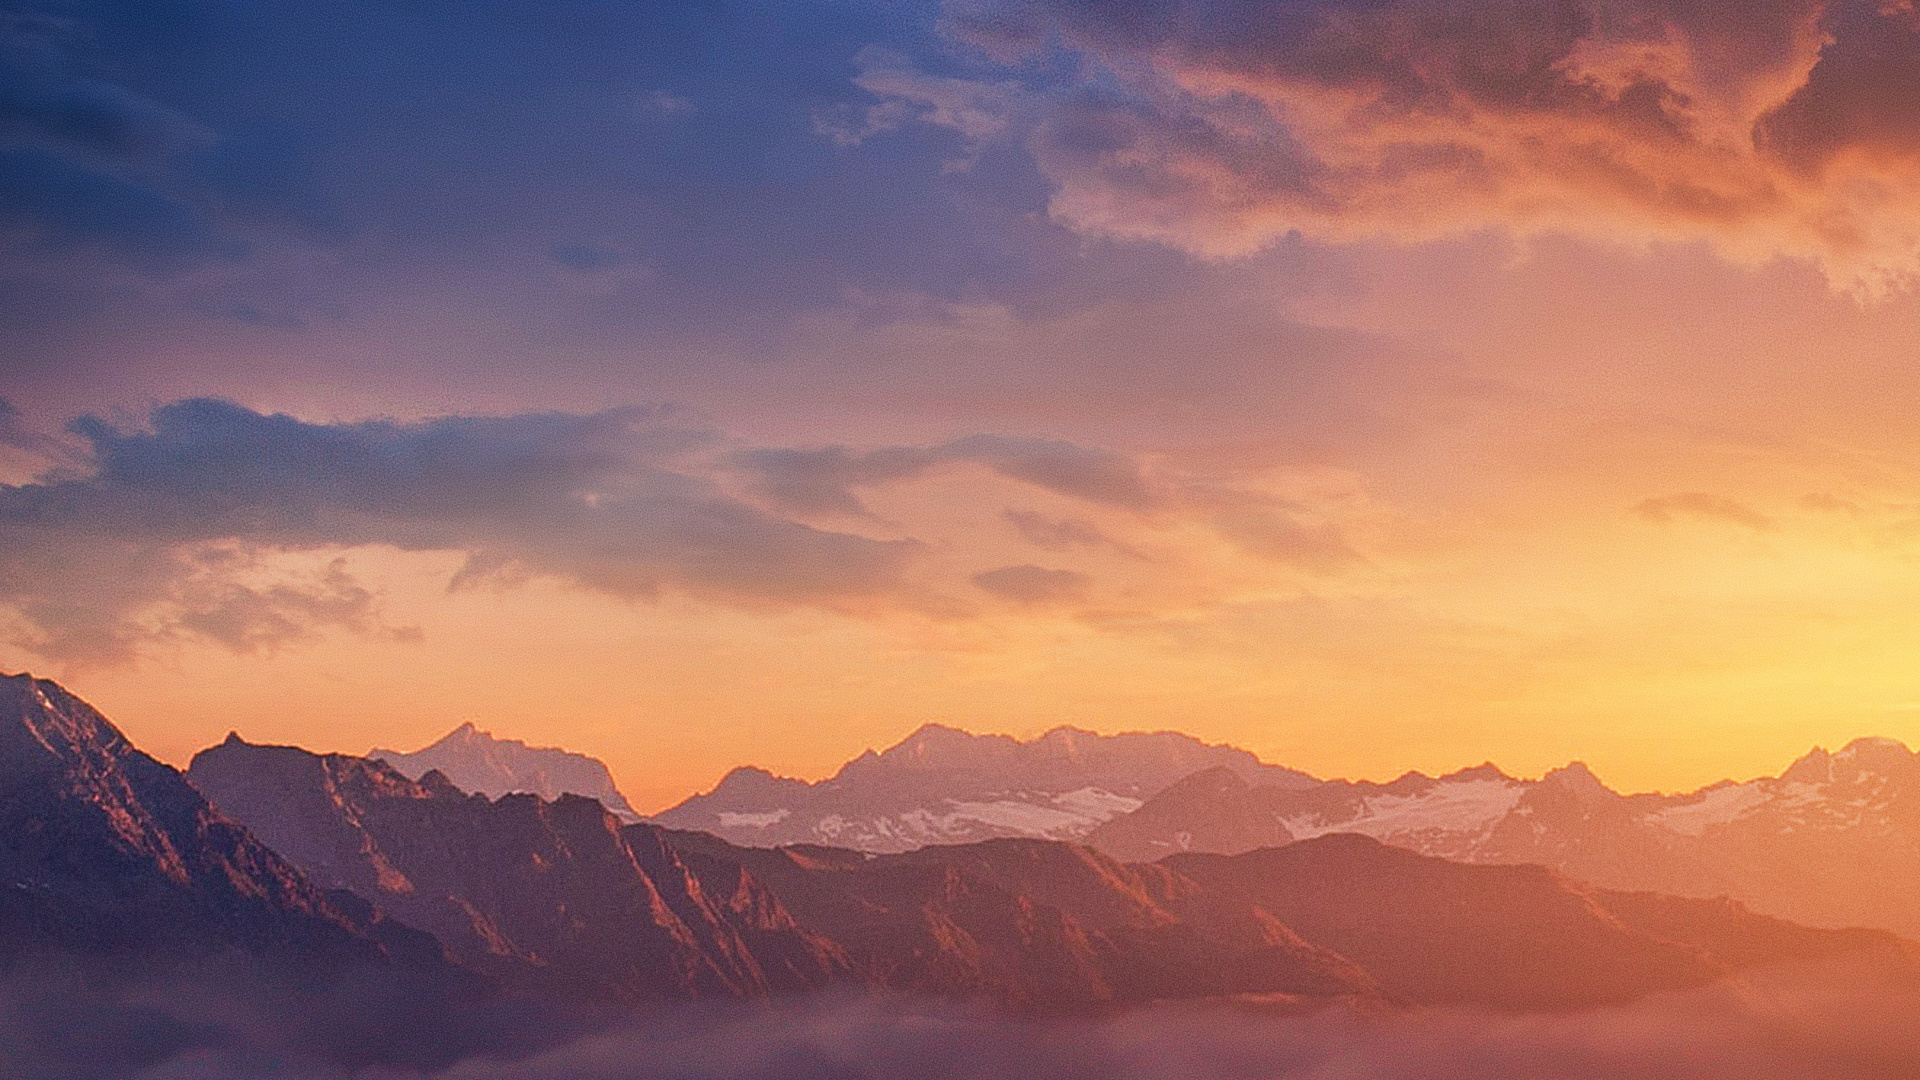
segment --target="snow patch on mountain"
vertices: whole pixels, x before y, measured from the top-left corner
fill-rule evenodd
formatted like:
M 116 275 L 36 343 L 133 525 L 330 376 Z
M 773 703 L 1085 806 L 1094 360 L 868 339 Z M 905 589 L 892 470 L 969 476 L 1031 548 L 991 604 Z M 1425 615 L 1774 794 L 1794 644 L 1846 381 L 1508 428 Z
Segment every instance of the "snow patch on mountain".
M 1757 782 L 1741 784 L 1727 783 L 1703 790 L 1678 803 L 1650 813 L 1646 819 L 1649 823 L 1686 836 L 1698 837 L 1714 826 L 1726 825 L 1765 805 L 1769 799 L 1769 792 Z
M 1136 810 L 1149 797 L 1197 771 L 1225 767 L 1250 782 L 1291 790 L 1316 783 L 1303 773 L 1264 763 L 1248 752 L 1172 732 L 1107 735 L 1061 726 L 1028 741 L 1001 735 L 979 735 L 931 723 L 885 751 L 868 750 L 847 763 L 832 778 L 814 783 L 779 777 L 752 766 L 733 770 L 712 791 L 693 797 L 651 820 L 671 827 L 707 831 L 744 846 L 821 843 L 876 852 L 898 852 L 932 844 L 962 843 L 1002 837 L 1079 840 L 1106 821 Z
M 1527 788 L 1520 781 L 1479 779 L 1456 782 L 1438 781 L 1419 793 L 1405 795 L 1385 792 L 1360 799 L 1357 812 L 1346 817 L 1311 812 L 1279 818 L 1296 838 L 1304 839 L 1336 832 L 1355 832 L 1393 843 L 1403 838 L 1427 836 L 1483 839 L 1501 819 L 1514 809 Z

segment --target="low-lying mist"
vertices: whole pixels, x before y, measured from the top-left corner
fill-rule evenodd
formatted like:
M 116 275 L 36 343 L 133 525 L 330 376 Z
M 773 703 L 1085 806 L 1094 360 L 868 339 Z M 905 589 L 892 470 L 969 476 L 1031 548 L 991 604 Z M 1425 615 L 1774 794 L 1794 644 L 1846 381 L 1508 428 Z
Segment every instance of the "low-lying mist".
M 1631 1005 L 1576 1013 L 1514 1016 L 1428 1010 L 1388 1013 L 1332 1008 L 1304 1014 L 1255 1004 L 1222 1003 L 1148 1007 L 1099 1018 L 1023 1020 L 979 1006 L 854 995 L 755 1005 L 732 1003 L 621 1011 L 552 1009 L 498 999 L 424 1001 L 395 997 L 391 987 L 337 986 L 323 993 L 255 983 L 230 971 L 183 981 L 126 983 L 111 989 L 72 976 L 43 973 L 11 979 L 0 998 L 0 1076 L 25 1080 L 401 1080 L 1114 1080 L 1909 1080 L 1920 1073 L 1920 977 L 1861 962 L 1765 972 L 1686 993 L 1651 997 Z

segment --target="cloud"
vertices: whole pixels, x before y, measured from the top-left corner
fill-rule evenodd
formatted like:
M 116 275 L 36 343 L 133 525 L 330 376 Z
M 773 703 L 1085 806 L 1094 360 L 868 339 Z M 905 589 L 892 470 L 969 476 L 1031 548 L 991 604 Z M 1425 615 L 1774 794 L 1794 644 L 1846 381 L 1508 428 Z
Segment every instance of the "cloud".
M 321 628 L 340 627 L 363 634 L 381 633 L 395 640 L 419 640 L 419 628 L 385 628 L 378 616 L 376 595 L 349 574 L 345 558 L 336 558 L 308 581 L 283 581 L 260 587 L 249 586 L 223 576 L 212 576 L 182 589 L 177 626 L 244 654 L 275 650 L 283 645 L 311 638 Z
M 1214 528 L 1243 551 L 1261 558 L 1292 565 L 1319 575 L 1329 575 L 1366 564 L 1366 559 L 1352 546 L 1343 530 L 1334 524 L 1312 520 L 1309 508 L 1297 502 L 1257 492 L 1211 487 L 1195 492 L 1196 503 L 1207 508 Z
M 1663 524 L 1687 517 L 1731 523 L 1757 531 L 1770 531 L 1776 527 L 1772 519 L 1751 507 L 1734 499 L 1702 492 L 1686 492 L 1672 495 L 1645 499 L 1633 507 L 1633 512 L 1646 520 Z
M 223 400 L 190 398 L 154 409 L 144 426 L 81 416 L 37 479 L 0 487 L 0 609 L 11 609 L 15 643 L 48 657 L 99 664 L 129 660 L 149 642 L 198 639 L 241 653 L 266 653 L 337 631 L 402 642 L 422 633 L 388 620 L 378 581 L 361 579 L 369 548 L 459 555 L 449 588 L 547 578 L 620 599 L 650 600 L 671 594 L 749 611 L 809 608 L 869 619 L 938 613 L 943 619 L 1017 617 L 1020 610 L 1124 596 L 1129 604 L 1191 609 L 1307 577 L 1323 579 L 1369 565 L 1354 544 L 1379 514 L 1349 480 L 1271 468 L 1189 464 L 1057 439 L 978 433 L 927 445 L 792 447 L 750 445 L 663 408 L 321 423 L 256 411 Z M 869 490 L 937 481 L 942 469 L 980 469 L 1053 497 L 1046 511 L 1004 508 L 1006 483 L 983 491 L 905 492 L 881 522 L 860 501 Z M 1067 570 L 1028 563 L 994 515 L 1028 544 L 1090 563 Z M 0 408 L 0 442 L 33 440 Z M 845 526 L 819 523 L 821 516 L 853 519 Z
M 194 206 L 148 186 L 85 167 L 37 150 L 0 150 L 0 220 L 27 231 L 33 247 L 56 250 L 98 245 L 149 269 L 165 270 L 193 261 L 236 258 L 244 250 L 238 243 L 222 237 L 205 215 Z
M 255 412 L 227 402 L 198 398 L 155 409 L 149 430 L 123 430 L 94 417 L 75 421 L 71 430 L 91 447 L 89 473 L 0 488 L 0 598 L 23 612 L 43 633 L 42 650 L 122 656 L 148 628 L 142 614 L 158 603 L 171 611 L 164 624 L 245 650 L 300 636 L 319 625 L 372 627 L 371 600 L 338 563 L 303 583 L 248 584 L 239 577 L 253 552 L 323 552 L 366 545 L 467 554 L 464 582 L 505 570 L 557 577 L 614 596 L 644 598 L 672 589 L 743 604 L 827 604 L 887 592 L 915 545 L 814 529 L 738 501 L 705 477 L 673 467 L 679 455 L 713 438 L 645 410 L 321 424 Z
M 1137 461 L 1125 454 L 1061 440 L 979 434 L 928 447 L 894 446 L 859 451 L 838 446 L 809 449 L 753 449 L 740 452 L 735 458 L 760 493 L 783 508 L 805 513 L 864 514 L 865 510 L 854 490 L 905 480 L 948 465 L 973 463 L 1052 492 L 1094 503 L 1136 510 L 1151 508 L 1158 501 Z
M 1657 996 L 1621 1007 L 1562 1014 L 1518 1016 L 1431 1011 L 1369 1014 L 1338 1008 L 1304 1012 L 1275 1003 L 1187 1003 L 1138 1009 L 1099 1018 L 1021 1019 L 965 1003 L 849 995 L 770 1003 L 727 1003 L 657 1008 L 645 1014 L 576 1016 L 514 1002 L 456 1002 L 438 1011 L 359 987 L 303 996 L 239 979 L 220 984 L 148 982 L 123 991 L 19 979 L 0 989 L 0 1067 L 51 1080 L 196 1078 L 200 1080 L 336 1080 L 401 1075 L 431 1080 L 974 1080 L 1012 1076 L 1033 1080 L 1249 1080 L 1333 1080 L 1651 1080 L 1909 1080 L 1920 1044 L 1911 1016 L 1920 995 L 1910 976 L 1838 966 L 1770 972 L 1688 993 Z
M 1705 241 L 1743 263 L 1784 256 L 1816 260 L 1837 286 L 1871 294 L 1901 285 L 1920 268 L 1920 94 L 1909 75 L 1920 63 L 1920 20 L 1911 4 L 1858 0 L 1771 0 L 1734 7 L 1698 0 L 1383 0 L 1309 0 L 1278 5 L 1260 0 L 1151 0 L 1127 6 L 1081 0 L 949 0 L 943 27 L 995 62 L 967 98 L 946 74 L 918 79 L 894 66 L 867 88 L 920 120 L 985 138 L 978 112 L 991 110 L 1052 182 L 1051 216 L 1086 233 L 1163 242 L 1211 259 L 1244 256 L 1295 232 L 1335 242 L 1379 238 L 1414 242 L 1497 226 L 1525 234 L 1565 230 L 1608 242 Z M 928 106 L 935 100 L 967 100 L 968 114 Z M 1024 75 L 1021 94 L 1002 90 L 1008 73 Z
M 28 429 L 23 423 L 18 408 L 4 398 L 0 398 L 0 446 L 19 450 L 36 451 L 43 449 L 47 441 L 44 437 Z
M 1007 566 L 973 575 L 972 580 L 982 590 L 1002 598 L 1025 604 L 1055 604 L 1083 600 L 1092 581 L 1087 575 L 1071 570 L 1047 568 L 1029 564 Z
M 1046 549 L 1059 551 L 1097 549 L 1104 548 L 1139 557 L 1133 549 L 1111 538 L 1093 523 L 1075 518 L 1052 518 L 1038 512 L 1008 507 L 1002 514 L 1026 543 Z

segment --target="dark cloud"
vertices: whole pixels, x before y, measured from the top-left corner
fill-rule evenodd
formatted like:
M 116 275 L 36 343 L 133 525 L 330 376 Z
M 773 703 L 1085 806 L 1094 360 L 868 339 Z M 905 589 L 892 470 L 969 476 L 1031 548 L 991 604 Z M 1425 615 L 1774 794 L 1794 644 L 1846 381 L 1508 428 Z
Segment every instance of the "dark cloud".
M 140 613 L 157 603 L 169 606 L 168 625 L 244 649 L 263 647 L 321 625 L 371 626 L 372 599 L 337 565 L 313 582 L 261 587 L 246 582 L 247 558 L 222 556 L 229 544 L 246 554 L 387 545 L 404 550 L 466 552 L 465 581 L 503 570 L 555 576 L 616 596 L 647 597 L 671 588 L 741 603 L 830 603 L 886 592 L 914 546 L 813 529 L 744 504 L 693 472 L 675 470 L 676 457 L 713 439 L 646 410 L 323 424 L 259 413 L 218 400 L 189 400 L 157 409 L 148 429 L 125 430 L 93 417 L 74 422 L 72 431 L 90 446 L 90 472 L 0 489 L 0 593 L 47 635 L 39 646 L 50 651 L 123 653 L 141 633 Z
M 982 590 L 1002 598 L 1025 604 L 1052 604 L 1083 600 L 1092 581 L 1087 575 L 1074 571 L 1023 564 L 1007 566 L 974 574 L 971 580 Z
M 96 245 L 147 269 L 169 270 L 193 261 L 237 258 L 245 249 L 236 241 L 222 237 L 201 210 L 160 191 L 35 150 L 0 150 L 0 219 L 26 233 L 29 246 L 55 251 Z
M 0 398 L 0 447 L 31 451 L 42 449 L 45 443 L 44 437 L 28 429 L 24 424 L 19 409 L 4 398 Z
M 1770 531 L 1775 528 L 1775 522 L 1765 514 L 1735 499 L 1703 492 L 1686 492 L 1645 499 L 1633 507 L 1633 513 L 1649 521 L 1665 524 L 1681 518 L 1691 518 L 1736 524 L 1755 531 Z
M 888 447 L 866 450 L 832 447 L 809 449 L 756 449 L 740 452 L 735 461 L 750 475 L 757 490 L 778 505 L 798 512 L 856 514 L 865 512 L 854 490 L 912 478 L 942 466 L 965 463 L 980 465 L 1050 491 L 1091 502 L 1138 510 L 1153 506 L 1157 500 L 1137 461 L 1121 453 L 1060 440 L 980 434 L 929 447 Z
M 1334 241 L 1377 236 L 1415 240 L 1495 225 L 1533 232 L 1565 229 L 1611 239 L 1705 238 L 1744 261 L 1784 254 L 1821 260 L 1836 284 L 1875 292 L 1920 272 L 1904 206 L 1920 188 L 1920 98 L 1908 76 L 1920 61 L 1920 28 L 1911 4 L 1864 0 L 1773 0 L 1735 7 L 1698 0 L 1308 0 L 1277 5 L 1256 0 L 1160 0 L 1122 5 L 1080 0 L 949 0 L 946 27 L 1017 72 L 1060 54 L 1092 60 L 1099 73 L 1035 86 L 1006 109 L 1054 186 L 1053 216 L 1085 231 L 1164 241 L 1210 257 L 1247 254 L 1297 230 Z
M 1755 133 L 1761 144 L 1805 173 L 1817 173 L 1851 154 L 1897 169 L 1911 169 L 1920 164 L 1920 88 L 1912 76 L 1920 57 L 1920 15 L 1910 3 L 1835 4 L 1825 24 L 1831 36 L 1803 87 L 1761 120 Z

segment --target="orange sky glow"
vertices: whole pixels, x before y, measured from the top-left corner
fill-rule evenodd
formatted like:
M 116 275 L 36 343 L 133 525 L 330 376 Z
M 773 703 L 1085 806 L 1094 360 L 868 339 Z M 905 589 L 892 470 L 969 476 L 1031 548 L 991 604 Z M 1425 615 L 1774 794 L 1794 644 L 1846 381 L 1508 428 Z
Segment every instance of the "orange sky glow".
M 0 400 L 0 669 L 57 677 L 175 765 L 226 734 L 348 752 L 421 746 L 461 722 L 603 758 L 637 807 L 659 810 L 747 762 L 813 779 L 932 720 L 982 732 L 1179 729 L 1321 775 L 1382 779 L 1493 762 L 1525 776 L 1580 758 L 1620 790 L 1680 790 L 1777 771 L 1812 746 L 1880 734 L 1920 744 L 1920 172 L 1897 86 L 1856 34 L 1920 55 L 1912 5 L 1883 5 L 1865 30 L 1812 3 L 1772 5 L 1735 30 L 1684 3 L 1566 40 L 1478 38 L 1363 78 L 1260 38 L 1136 37 L 1071 4 L 1027 38 L 955 7 L 938 30 L 967 73 L 885 49 L 845 50 L 841 103 L 790 120 L 808 184 L 890 168 L 942 187 L 876 226 L 794 239 L 752 217 L 725 240 L 671 231 L 705 210 L 528 173 L 558 202 L 485 233 L 487 192 L 467 192 L 440 233 L 385 218 L 358 231 L 271 234 L 238 261 L 114 270 L 120 290 L 61 331 L 20 328 Z M 446 417 L 524 419 L 499 445 L 630 405 L 566 445 L 566 513 L 714 514 L 725 561 L 684 536 L 541 523 L 553 503 L 496 517 L 484 494 L 525 477 L 454 477 L 482 494 L 431 520 L 424 488 L 379 504 L 328 494 L 271 529 L 166 520 L 140 468 L 109 476 L 110 450 L 134 454 L 168 402 L 228 400 L 246 425 L 283 413 L 304 438 L 425 440 Z M 1135 110 L 1087 135 L 1087 105 L 1020 66 L 1051 48 L 1103 73 Z M 709 247 L 778 266 L 795 299 L 725 296 L 702 275 Z M 214 318 L 257 288 L 283 290 L 288 318 Z M 1544 59 L 1487 76 L 1482 46 Z M 34 271 L 64 289 L 94 272 L 71 260 Z M 671 123 L 720 123 L 719 105 L 688 105 Z

